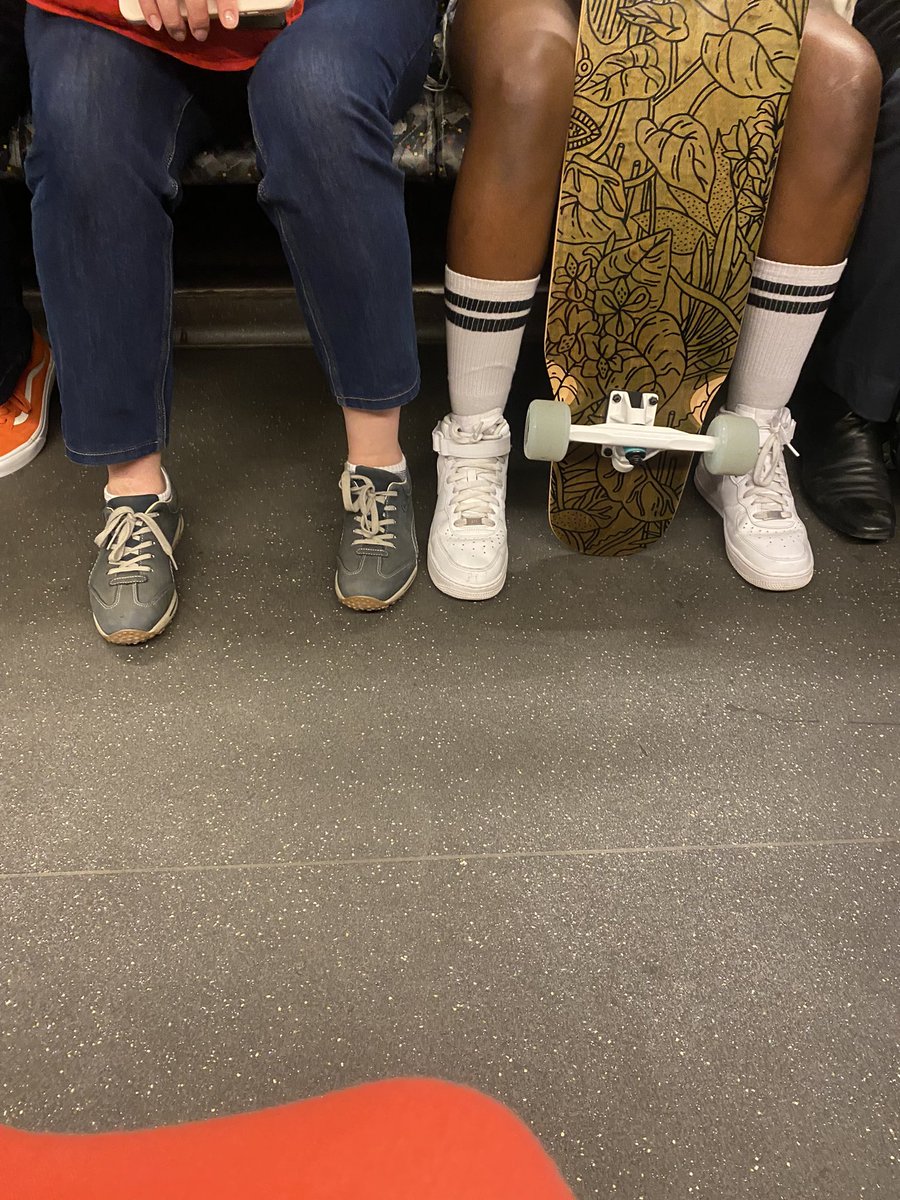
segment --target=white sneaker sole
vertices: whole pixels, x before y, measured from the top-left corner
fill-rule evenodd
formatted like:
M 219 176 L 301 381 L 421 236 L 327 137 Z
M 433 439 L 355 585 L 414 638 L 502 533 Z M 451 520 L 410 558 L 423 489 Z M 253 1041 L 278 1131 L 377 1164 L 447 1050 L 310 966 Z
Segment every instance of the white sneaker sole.
M 766 574 L 747 561 L 730 538 L 728 531 L 724 526 L 724 513 L 715 496 L 705 490 L 700 473 L 695 473 L 694 481 L 696 489 L 701 496 L 718 514 L 723 520 L 723 527 L 726 555 L 733 568 L 744 580 L 761 590 L 780 592 L 800 590 L 809 584 L 814 574 L 814 562 L 794 574 Z
M 49 402 L 56 378 L 55 365 L 52 359 L 45 383 L 42 404 L 40 424 L 28 441 L 0 458 L 0 478 L 9 476 L 25 467 L 35 459 L 44 447 L 47 435 L 49 408 Z
M 469 601 L 481 601 L 495 598 L 505 586 L 508 572 L 508 555 L 504 556 L 501 569 L 493 578 L 487 579 L 480 584 L 474 585 L 460 581 L 449 576 L 438 566 L 435 556 L 429 546 L 427 562 L 430 578 L 437 589 L 454 599 Z

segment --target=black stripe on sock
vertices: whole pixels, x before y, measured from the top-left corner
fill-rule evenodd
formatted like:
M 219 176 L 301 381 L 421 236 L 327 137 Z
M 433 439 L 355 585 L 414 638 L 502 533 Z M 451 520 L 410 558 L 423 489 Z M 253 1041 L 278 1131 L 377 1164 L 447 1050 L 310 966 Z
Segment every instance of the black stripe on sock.
M 748 299 L 750 305 L 774 312 L 799 315 L 813 315 L 826 312 L 832 302 L 830 298 L 823 301 L 811 302 L 785 300 L 767 296 L 760 296 L 751 292 Z
M 779 294 L 783 296 L 832 296 L 837 288 L 837 284 L 816 285 L 812 286 L 778 283 L 753 276 L 751 286 L 760 291 Z
M 468 311 L 483 313 L 513 313 L 531 309 L 533 301 L 530 297 L 524 300 L 504 301 L 478 299 L 461 295 L 445 289 L 445 299 L 447 303 Z
M 494 333 L 510 331 L 526 327 L 529 317 L 529 313 L 509 319 L 505 318 L 486 318 L 473 315 L 460 313 L 449 307 L 446 311 L 447 320 L 465 330 L 483 333 Z

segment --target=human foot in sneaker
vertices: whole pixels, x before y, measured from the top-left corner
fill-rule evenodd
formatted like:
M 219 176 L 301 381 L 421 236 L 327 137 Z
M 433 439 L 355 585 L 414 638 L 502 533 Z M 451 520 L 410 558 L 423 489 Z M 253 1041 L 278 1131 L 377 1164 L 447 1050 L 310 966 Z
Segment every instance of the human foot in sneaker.
M 408 591 L 417 574 L 418 549 L 416 537 L 411 484 L 408 471 L 402 476 L 377 468 L 357 466 L 343 471 L 340 483 L 345 513 L 335 581 L 336 594 L 343 605 L 358 611 L 380 611 L 393 605 Z
M 0 406 L 0 477 L 11 475 L 32 461 L 42 449 L 46 440 L 49 403 L 55 379 L 55 368 L 50 350 L 39 334 L 34 332 L 31 358 L 8 400 Z
M 511 441 L 509 427 L 499 408 L 478 417 L 446 416 L 434 430 L 433 443 L 437 455 L 438 497 L 428 545 L 428 569 L 435 586 L 451 597 L 467 600 L 484 600 L 496 596 L 505 585 L 508 563 L 508 550 L 505 508 L 508 463 Z
M 815 563 L 805 527 L 796 510 L 784 461 L 784 447 L 790 447 L 795 425 L 787 408 L 769 411 L 737 404 L 735 411 L 755 420 L 760 429 L 760 453 L 754 470 L 745 476 L 711 476 L 700 459 L 694 479 L 698 491 L 723 518 L 726 553 L 733 567 L 748 582 L 764 590 L 785 591 L 802 588 L 811 581 Z
M 105 527 L 95 540 L 101 551 L 91 573 L 89 585 L 92 611 L 97 630 L 106 641 L 118 645 L 135 645 L 151 640 L 166 628 L 174 616 L 178 602 L 174 573 L 176 568 L 174 552 L 183 531 L 183 519 L 174 490 L 169 484 L 171 495 L 167 501 L 154 494 L 111 498 L 104 509 Z

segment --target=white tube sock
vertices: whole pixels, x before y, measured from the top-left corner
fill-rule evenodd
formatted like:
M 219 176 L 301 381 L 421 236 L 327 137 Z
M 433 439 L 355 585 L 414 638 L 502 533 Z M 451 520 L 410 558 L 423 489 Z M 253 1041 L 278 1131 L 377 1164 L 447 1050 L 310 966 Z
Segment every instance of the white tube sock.
M 495 281 L 479 279 L 459 274 L 447 267 L 445 277 L 449 387 L 452 412 L 461 416 L 476 416 L 505 407 L 518 359 L 525 327 L 540 278 L 522 281 Z
M 787 405 L 844 270 L 846 262 L 830 266 L 807 266 L 777 263 L 757 257 L 754 264 L 751 290 L 729 382 L 728 408 L 734 410 L 738 405 L 761 410 L 776 411 Z

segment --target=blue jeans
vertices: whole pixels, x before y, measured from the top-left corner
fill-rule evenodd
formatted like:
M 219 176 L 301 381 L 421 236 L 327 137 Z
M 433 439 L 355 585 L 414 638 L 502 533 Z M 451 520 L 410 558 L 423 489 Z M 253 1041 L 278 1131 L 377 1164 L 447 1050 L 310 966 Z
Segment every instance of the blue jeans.
M 72 460 L 89 465 L 125 462 L 162 449 L 168 441 L 172 384 L 172 211 L 180 197 L 180 173 L 209 135 L 208 94 L 219 75 L 185 65 L 108 30 L 29 8 L 26 25 L 36 137 L 27 159 L 38 272 L 58 363 L 65 443 Z M 392 125 L 418 97 L 428 68 L 437 0 L 308 0 L 302 18 L 277 36 L 248 77 L 249 106 L 262 175 L 258 198 L 278 230 L 315 346 L 339 404 L 369 411 L 397 407 L 415 398 L 419 379 L 402 174 L 392 163 Z

